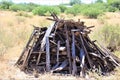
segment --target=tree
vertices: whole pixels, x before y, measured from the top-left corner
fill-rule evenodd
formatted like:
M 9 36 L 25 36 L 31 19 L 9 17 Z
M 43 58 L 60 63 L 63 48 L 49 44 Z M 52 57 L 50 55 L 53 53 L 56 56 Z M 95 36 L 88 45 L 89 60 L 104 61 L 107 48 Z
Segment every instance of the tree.
M 9 9 L 12 4 L 13 6 L 13 3 L 9 1 L 3 1 L 1 2 L 0 3 L 0 8 L 3 9 Z
M 81 0 L 71 0 L 70 3 L 70 5 L 79 4 L 81 3 Z
M 110 6 L 113 8 L 115 8 L 119 10 L 120 10 L 120 0 L 107 0 L 107 2 L 109 5 Z
M 107 3 L 110 4 L 115 2 L 119 2 L 120 0 L 107 0 Z
M 103 0 L 96 0 L 96 3 L 103 3 Z

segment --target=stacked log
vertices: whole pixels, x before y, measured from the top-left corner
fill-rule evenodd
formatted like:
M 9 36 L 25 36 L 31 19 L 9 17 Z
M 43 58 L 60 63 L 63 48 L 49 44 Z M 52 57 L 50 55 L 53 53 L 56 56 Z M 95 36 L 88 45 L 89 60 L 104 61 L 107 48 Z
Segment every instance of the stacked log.
M 47 72 L 58 73 L 68 74 L 84 76 L 86 75 L 88 71 L 91 71 L 96 70 L 97 73 L 103 74 L 103 75 L 112 71 L 117 67 L 115 66 L 120 66 L 120 59 L 116 57 L 116 56 L 99 44 L 98 46 L 97 42 L 98 43 L 96 40 L 92 41 L 89 36 L 88 34 L 90 34 L 91 30 L 94 26 L 90 26 L 88 27 L 83 24 L 85 23 L 79 20 L 76 22 L 73 20 L 67 20 L 59 19 L 56 15 L 52 14 L 53 18 L 54 19 L 49 18 L 47 19 L 54 21 L 54 24 L 47 28 L 47 27 L 40 28 L 38 27 L 34 27 L 34 29 L 27 44 L 26 45 L 21 55 L 16 63 L 16 64 L 22 71 L 32 73 L 35 71 L 37 71 L 37 73 L 43 73 Z

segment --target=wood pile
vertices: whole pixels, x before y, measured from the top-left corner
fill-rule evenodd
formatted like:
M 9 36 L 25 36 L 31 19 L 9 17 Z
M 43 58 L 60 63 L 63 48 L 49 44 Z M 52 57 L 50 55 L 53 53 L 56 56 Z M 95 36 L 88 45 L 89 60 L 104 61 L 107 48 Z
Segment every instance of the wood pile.
M 95 27 L 93 26 L 88 27 L 83 24 L 85 23 L 79 20 L 76 22 L 72 20 L 69 20 L 59 19 L 56 15 L 52 14 L 53 18 L 54 19 L 49 18 L 47 19 L 54 21 L 54 24 L 47 28 L 47 27 L 40 28 L 38 27 L 34 27 L 34 29 L 27 44 L 26 45 L 21 55 L 16 63 L 16 64 L 22 71 L 32 73 L 35 71 L 38 73 L 52 72 L 53 73 L 61 73 L 66 74 L 79 75 L 84 77 L 87 73 L 88 71 L 92 71 L 95 70 L 96 72 L 104 75 L 112 71 L 117 67 L 115 66 L 120 66 L 120 59 L 118 58 L 106 49 L 99 44 L 99 46 L 96 40 L 92 41 L 91 40 L 88 35 L 91 31 L 91 28 Z

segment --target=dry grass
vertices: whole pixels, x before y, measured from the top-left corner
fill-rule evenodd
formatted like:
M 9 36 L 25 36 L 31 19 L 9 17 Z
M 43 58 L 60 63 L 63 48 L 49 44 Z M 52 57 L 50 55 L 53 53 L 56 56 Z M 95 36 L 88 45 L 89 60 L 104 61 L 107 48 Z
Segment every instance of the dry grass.
M 51 22 L 51 21 L 46 20 L 46 17 L 40 16 L 33 16 L 32 14 L 32 17 L 19 16 L 20 13 L 13 12 L 9 11 L 0 11 L 0 64 L 0 80 L 6 80 L 4 79 L 10 80 L 8 79 L 17 80 L 25 80 L 23 79 L 30 80 L 34 80 L 36 79 L 32 76 L 27 75 L 22 72 L 14 66 L 14 65 L 16 61 L 20 55 L 28 39 L 31 32 L 32 32 L 33 28 L 31 25 L 41 26 L 47 26 L 52 23 Z M 61 14 L 61 17 L 67 19 L 73 18 L 74 19 L 81 19 L 81 21 L 85 21 L 86 25 L 90 26 L 93 25 L 98 26 L 94 28 L 94 30 L 98 30 L 102 24 L 101 25 L 100 20 L 94 19 L 88 19 L 83 16 L 76 16 Z M 40 80 L 85 80 L 79 77 L 68 76 L 64 75 L 65 76 L 58 75 L 46 74 L 42 74 L 44 75 L 39 75 L 41 76 L 37 79 Z M 120 70 L 118 69 L 115 73 L 115 75 L 111 75 L 106 77 L 101 77 L 95 74 L 91 73 L 90 78 L 91 76 L 91 80 L 118 80 L 120 75 Z M 111 17 L 112 13 L 106 13 L 110 15 L 109 17 L 107 14 L 106 22 L 110 23 L 114 22 L 111 20 L 117 20 L 117 22 L 115 24 L 119 23 L 120 20 L 118 19 L 120 18 L 116 17 L 120 15 L 112 14 L 117 16 L 115 17 Z M 118 51 L 116 54 L 119 55 Z M 31 14 L 30 12 L 29 14 Z

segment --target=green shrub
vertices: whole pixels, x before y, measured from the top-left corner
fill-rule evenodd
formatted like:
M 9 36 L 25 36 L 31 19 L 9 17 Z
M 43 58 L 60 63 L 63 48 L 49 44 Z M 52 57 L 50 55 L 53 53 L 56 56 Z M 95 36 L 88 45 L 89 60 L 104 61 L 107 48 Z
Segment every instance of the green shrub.
M 27 4 L 15 4 L 11 6 L 10 5 L 10 10 L 15 11 L 25 11 L 29 12 L 33 10 L 37 5 Z
M 61 12 L 63 12 L 64 13 L 67 8 L 67 7 L 63 5 L 61 5 L 57 6 L 60 8 Z
M 38 7 L 38 5 L 33 3 L 27 3 L 29 4 L 24 4 L 27 8 L 30 13 L 34 8 Z
M 115 8 L 116 8 L 120 10 L 120 0 L 116 0 L 112 2 L 108 5 Z
M 58 15 L 58 13 L 59 15 L 61 11 L 59 7 L 54 6 L 50 6 L 52 7 L 49 7 L 48 11 L 52 13 L 54 13 Z
M 26 7 L 21 5 L 15 4 L 11 6 L 10 5 L 10 10 L 15 11 L 26 11 L 28 9 Z
M 32 11 L 34 15 L 46 16 L 44 15 L 47 13 L 52 13 L 59 14 L 60 13 L 60 9 L 58 7 L 50 6 L 41 6 L 36 8 Z
M 42 7 L 38 7 L 34 9 L 33 9 L 32 13 L 35 15 L 42 15 L 43 16 L 48 10 L 46 6 L 40 6 Z
M 13 3 L 8 1 L 4 1 L 0 2 L 0 9 L 9 9 L 12 4 L 13 6 Z
M 74 16 L 78 14 L 83 10 L 80 9 L 84 7 L 80 7 L 82 6 L 77 4 L 75 5 L 74 5 L 66 10 L 66 13 L 69 14 L 73 14 Z
M 98 18 L 96 17 L 104 12 L 95 8 L 88 8 L 82 12 L 83 14 L 84 15 L 89 17 L 90 18 Z
M 73 6 L 72 8 L 68 8 L 65 12 L 68 14 L 73 14 L 74 16 L 78 14 L 79 13 L 76 13 L 74 9 L 73 10 Z
M 98 18 L 96 17 L 102 14 L 102 13 L 108 11 L 106 9 L 106 5 L 102 3 L 96 3 L 94 4 L 89 4 L 86 8 L 82 10 L 82 14 L 89 17 L 90 18 Z
M 107 10 L 108 8 L 108 12 L 113 12 L 118 11 L 118 8 L 112 6 L 108 6 Z
M 66 10 L 66 13 L 69 13 L 75 15 L 82 14 L 89 17 L 90 18 L 97 18 L 97 16 L 101 14 L 106 11 L 107 11 L 106 8 L 107 7 L 106 4 L 102 3 L 95 3 L 93 4 L 79 4 L 81 5 L 78 4 L 74 5 Z
M 81 3 L 81 0 L 70 0 L 70 5 L 79 4 Z

